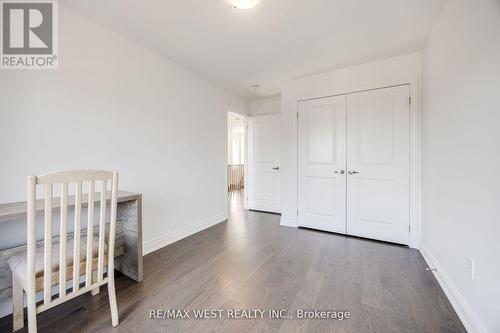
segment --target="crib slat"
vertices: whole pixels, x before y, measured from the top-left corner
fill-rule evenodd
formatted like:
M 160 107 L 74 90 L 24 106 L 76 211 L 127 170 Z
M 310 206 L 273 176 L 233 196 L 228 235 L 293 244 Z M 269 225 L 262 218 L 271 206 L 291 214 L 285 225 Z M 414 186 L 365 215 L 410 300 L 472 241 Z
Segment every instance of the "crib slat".
M 73 261 L 73 292 L 77 292 L 79 288 L 79 280 L 80 274 L 79 270 L 80 266 L 80 249 L 81 227 L 81 212 L 82 190 L 82 182 L 80 181 L 76 183 L 75 204 L 75 209 L 74 232 L 74 238 Z
M 60 245 L 59 268 L 59 297 L 64 297 L 66 294 L 66 258 L 67 252 L 66 248 L 67 244 L 67 211 L 68 189 L 68 183 L 63 183 L 62 186 L 61 196 L 60 219 Z
M 100 205 L 100 212 L 99 239 L 98 262 L 98 267 L 97 278 L 98 282 L 102 281 L 103 277 L 104 263 L 104 254 L 105 232 L 105 224 L 106 206 L 107 184 L 107 180 L 103 180 L 102 185 Z
M 92 267 L 93 233 L 93 228 L 94 206 L 94 201 L 95 183 L 94 179 L 89 182 L 88 205 L 87 233 L 86 258 L 86 281 L 85 285 L 88 289 L 92 283 Z
M 44 211 L 45 215 L 44 220 L 44 283 L 44 304 L 49 304 L 51 301 L 51 288 L 52 262 L 52 184 L 46 184 L 45 189 L 45 207 Z

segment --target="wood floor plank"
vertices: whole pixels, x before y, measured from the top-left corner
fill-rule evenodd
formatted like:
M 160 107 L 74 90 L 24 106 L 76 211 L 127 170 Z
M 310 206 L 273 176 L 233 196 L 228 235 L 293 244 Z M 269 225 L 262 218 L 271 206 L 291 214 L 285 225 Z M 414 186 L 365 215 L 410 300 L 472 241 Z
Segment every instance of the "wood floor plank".
M 464 328 L 433 275 L 425 270 L 426 264 L 418 251 L 390 244 L 312 230 L 283 227 L 279 225 L 280 215 L 243 211 L 241 194 L 231 194 L 230 220 L 205 230 L 148 255 L 144 259 L 144 281 L 138 284 L 123 275 L 117 276 L 116 286 L 120 323 L 117 329 L 112 329 L 106 288 L 96 296 L 84 295 L 38 315 L 39 332 L 118 332 L 256 332 L 285 333 L 292 332 L 379 333 L 465 332 Z M 181 310 L 220 309 L 224 310 L 245 309 L 285 309 L 291 317 L 301 310 L 343 310 L 351 312 L 351 318 L 342 320 L 270 318 L 267 312 L 262 319 L 230 319 L 226 313 L 216 319 L 149 319 L 151 309 Z M 12 331 L 12 315 L 0 319 L 0 332 Z

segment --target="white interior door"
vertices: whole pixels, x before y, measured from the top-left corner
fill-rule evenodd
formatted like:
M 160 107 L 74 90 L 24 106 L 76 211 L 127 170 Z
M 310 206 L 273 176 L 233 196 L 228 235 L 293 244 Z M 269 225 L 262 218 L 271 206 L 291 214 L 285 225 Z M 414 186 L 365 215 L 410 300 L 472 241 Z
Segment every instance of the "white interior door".
M 280 195 L 279 148 L 279 126 L 280 114 L 272 115 L 248 117 L 248 175 L 247 208 L 257 210 L 279 213 L 281 212 Z
M 300 102 L 298 106 L 298 129 L 299 133 L 298 152 L 299 186 L 298 193 L 299 197 L 298 218 L 298 225 L 306 227 L 341 233 L 346 233 L 346 100 L 346 96 L 332 97 Z
M 409 113 L 409 86 L 402 86 L 347 95 L 347 168 L 348 172 L 347 199 L 347 234 L 405 244 L 409 243 L 409 130 L 410 126 Z

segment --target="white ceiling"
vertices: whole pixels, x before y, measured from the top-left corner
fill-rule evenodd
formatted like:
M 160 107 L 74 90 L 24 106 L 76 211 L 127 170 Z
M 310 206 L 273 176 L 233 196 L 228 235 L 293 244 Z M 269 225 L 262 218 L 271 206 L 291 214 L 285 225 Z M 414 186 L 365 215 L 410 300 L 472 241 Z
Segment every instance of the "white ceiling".
M 223 0 L 64 0 L 65 4 L 80 13 L 112 29 L 186 67 L 215 83 L 248 99 L 279 94 L 280 85 L 285 81 L 309 74 L 403 54 L 421 49 L 446 0 L 263 0 L 256 8 L 248 10 L 235 10 Z M 256 83 L 261 86 L 257 92 L 252 92 L 249 86 Z

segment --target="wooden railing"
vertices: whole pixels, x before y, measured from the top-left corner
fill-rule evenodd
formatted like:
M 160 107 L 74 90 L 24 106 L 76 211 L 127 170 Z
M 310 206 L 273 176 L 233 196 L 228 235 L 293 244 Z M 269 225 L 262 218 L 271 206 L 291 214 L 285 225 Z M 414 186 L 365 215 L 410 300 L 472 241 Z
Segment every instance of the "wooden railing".
M 237 190 L 240 190 L 244 188 L 244 165 L 240 164 L 236 164 L 234 165 L 229 165 L 227 166 L 228 178 L 228 190 L 229 192 Z

